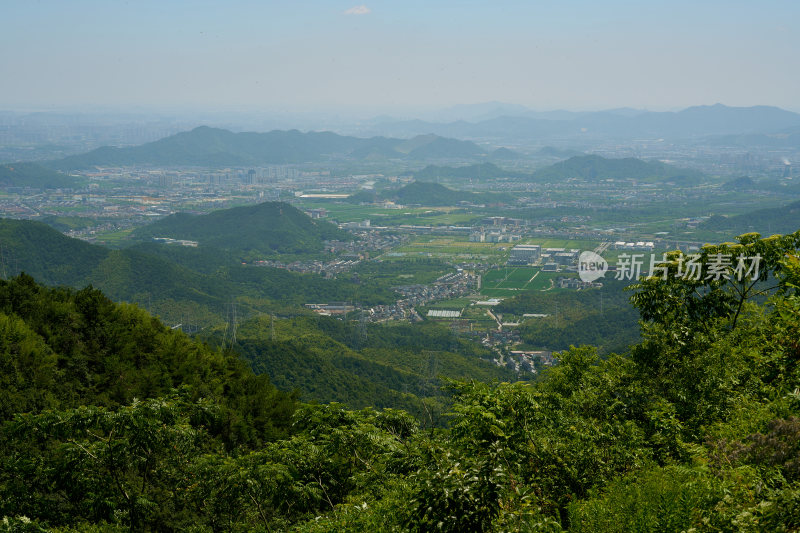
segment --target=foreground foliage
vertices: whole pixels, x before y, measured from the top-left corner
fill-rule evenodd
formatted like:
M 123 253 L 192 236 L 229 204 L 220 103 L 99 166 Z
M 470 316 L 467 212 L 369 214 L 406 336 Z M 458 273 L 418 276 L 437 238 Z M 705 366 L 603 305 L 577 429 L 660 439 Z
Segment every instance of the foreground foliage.
M 103 327 L 89 319 L 93 293 L 52 292 L 22 278 L 2 285 L 3 391 L 4 421 L 0 441 L 0 530 L 58 530 L 331 531 L 797 531 L 800 526 L 800 264 L 797 254 L 800 234 L 783 237 L 742 236 L 737 243 L 704 248 L 705 258 L 731 249 L 765 258 L 758 278 L 744 284 L 726 280 L 641 279 L 632 300 L 642 314 L 642 341 L 625 354 L 600 357 L 593 347 L 572 348 L 559 354 L 559 363 L 538 383 L 491 384 L 452 380 L 446 387 L 452 399 L 448 429 L 425 426 L 406 412 L 388 409 L 351 410 L 339 404 L 276 407 L 291 401 L 244 371 L 232 377 L 220 371 L 227 356 L 175 335 L 132 309 L 105 303 Z M 142 357 L 172 376 L 169 384 L 129 371 L 135 394 L 107 375 L 89 387 L 78 376 L 98 376 L 96 369 L 113 360 L 120 370 Z M 199 371 L 171 373 L 176 361 L 199 361 L 219 359 L 210 380 L 192 378 Z M 118 344 L 134 324 L 142 341 Z M 29 311 L 37 300 L 26 296 L 41 294 L 45 313 Z M 76 376 L 50 388 L 54 375 Z M 76 359 L 70 354 L 97 353 L 97 359 Z M 161 332 L 149 346 L 147 331 Z M 156 350 L 168 338 L 173 348 Z M 227 431 L 232 416 L 241 422 Z

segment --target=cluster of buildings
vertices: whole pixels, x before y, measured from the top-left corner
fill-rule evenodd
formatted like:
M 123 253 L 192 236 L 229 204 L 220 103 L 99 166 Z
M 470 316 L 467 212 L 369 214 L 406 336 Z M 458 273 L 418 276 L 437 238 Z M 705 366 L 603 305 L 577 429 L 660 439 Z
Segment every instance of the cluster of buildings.
M 327 278 L 331 278 L 340 273 L 350 270 L 360 262 L 360 260 L 336 259 L 336 260 L 325 262 L 318 260 L 297 261 L 288 263 L 272 260 L 258 260 L 251 263 L 254 266 L 278 268 L 301 273 L 311 273 L 321 275 Z
M 336 303 L 327 303 L 305 304 L 305 308 L 312 310 L 322 316 L 343 316 L 350 312 L 354 311 L 355 307 L 344 302 L 338 302 Z
M 401 245 L 409 240 L 409 235 L 400 235 L 380 233 L 371 231 L 367 231 L 365 227 L 360 228 L 365 231 L 353 231 L 354 235 L 359 238 L 351 241 L 330 240 L 323 243 L 324 247 L 324 251 L 333 254 L 338 254 L 344 258 L 355 258 L 364 259 L 370 257 L 370 252 L 386 250 Z
M 563 289 L 575 289 L 577 290 L 591 288 L 600 288 L 604 285 L 600 282 L 586 282 L 578 278 L 566 277 L 555 279 L 556 286 Z
M 469 237 L 470 242 L 486 242 L 490 243 L 511 242 L 515 242 L 521 240 L 521 235 L 519 234 L 496 231 L 490 231 L 488 232 L 482 228 L 479 230 L 471 233 Z
M 575 264 L 579 258 L 580 250 L 576 249 L 556 248 L 544 248 L 541 257 L 541 261 L 543 265 L 556 265 L 560 268 L 570 266 Z
M 436 300 L 443 300 L 461 297 L 473 292 L 477 287 L 479 276 L 463 270 L 458 271 L 442 276 L 429 285 L 418 284 L 402 286 L 395 288 L 403 297 L 396 302 L 389 305 L 377 306 L 369 310 L 369 320 L 374 321 L 381 321 L 403 319 L 422 320 L 415 308 Z
M 655 247 L 654 242 L 650 241 L 644 241 L 630 242 L 618 241 L 612 244 L 614 250 L 641 251 L 653 251 Z
M 564 267 L 568 267 L 576 263 L 580 253 L 579 249 L 553 248 L 543 248 L 539 245 L 532 245 L 525 244 L 514 246 L 510 251 L 507 263 L 509 265 L 523 266 L 541 264 L 543 271 L 557 271 Z
M 537 373 L 539 368 L 552 366 L 556 363 L 551 351 L 537 350 L 538 351 L 520 350 L 511 350 L 505 358 L 504 362 L 507 367 L 517 372 L 524 371 L 532 373 Z M 495 359 L 495 364 L 501 364 L 500 359 Z
M 198 241 L 185 240 L 181 239 L 176 239 L 165 237 L 153 237 L 153 241 L 164 244 L 185 246 L 188 247 L 198 247 Z
M 482 219 L 479 226 L 473 229 L 469 237 L 470 242 L 487 242 L 492 243 L 509 242 L 515 242 L 520 240 L 527 224 L 525 220 L 517 218 L 513 218 L 502 216 L 491 216 Z
M 540 245 L 517 245 L 510 250 L 509 257 L 507 264 L 512 265 L 530 265 L 538 263 L 540 261 L 542 254 L 542 249 Z
M 412 303 L 416 306 L 423 305 L 435 300 L 443 300 L 457 298 L 473 292 L 477 286 L 479 276 L 462 271 L 447 274 L 439 278 L 431 284 L 427 285 L 416 284 L 397 287 L 396 290 L 408 301 Z

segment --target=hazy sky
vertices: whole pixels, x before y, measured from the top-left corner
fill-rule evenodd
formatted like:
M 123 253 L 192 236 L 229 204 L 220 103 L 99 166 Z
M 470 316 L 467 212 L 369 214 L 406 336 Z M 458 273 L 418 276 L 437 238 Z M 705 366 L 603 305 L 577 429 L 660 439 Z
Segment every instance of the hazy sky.
M 662 109 L 720 102 L 729 105 L 769 104 L 800 111 L 800 1 L 633 0 L 421 1 L 400 0 L 343 2 L 331 0 L 229 1 L 0 0 L 0 108 L 88 105 L 203 108 L 207 107 L 308 110 L 365 108 L 377 112 L 498 100 L 523 104 L 536 109 L 593 109 L 626 106 Z

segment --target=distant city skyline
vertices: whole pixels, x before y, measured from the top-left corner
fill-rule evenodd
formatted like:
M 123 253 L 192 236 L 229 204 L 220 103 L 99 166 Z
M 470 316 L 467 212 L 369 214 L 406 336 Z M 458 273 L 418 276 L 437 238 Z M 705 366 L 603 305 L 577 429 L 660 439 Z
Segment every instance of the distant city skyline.
M 0 4 L 4 29 L 0 36 L 0 110 L 110 109 L 259 111 L 281 113 L 349 113 L 364 116 L 387 114 L 411 116 L 455 105 L 496 101 L 520 104 L 535 110 L 599 110 L 620 107 L 666 110 L 719 103 L 731 106 L 771 105 L 800 112 L 800 71 L 795 66 L 800 50 L 800 33 L 790 25 L 800 18 L 800 4 L 790 1 L 667 1 L 475 2 L 367 1 L 348 2 L 312 0 L 302 2 L 210 1 L 135 2 L 87 0 L 33 2 L 9 0 Z

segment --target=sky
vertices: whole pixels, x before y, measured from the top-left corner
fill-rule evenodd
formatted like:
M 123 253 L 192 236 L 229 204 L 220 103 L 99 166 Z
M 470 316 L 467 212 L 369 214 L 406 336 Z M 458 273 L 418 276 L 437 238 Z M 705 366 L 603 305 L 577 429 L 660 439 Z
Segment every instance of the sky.
M 774 105 L 800 112 L 800 29 L 800 1 L 579 0 L 476 1 L 356 0 L 222 1 L 0 0 L 0 109 L 112 108 L 256 110 L 279 111 L 358 110 L 369 113 L 392 113 L 490 101 L 521 104 L 536 110 L 589 110 L 624 107 L 664 110 L 719 102 L 730 106 Z

